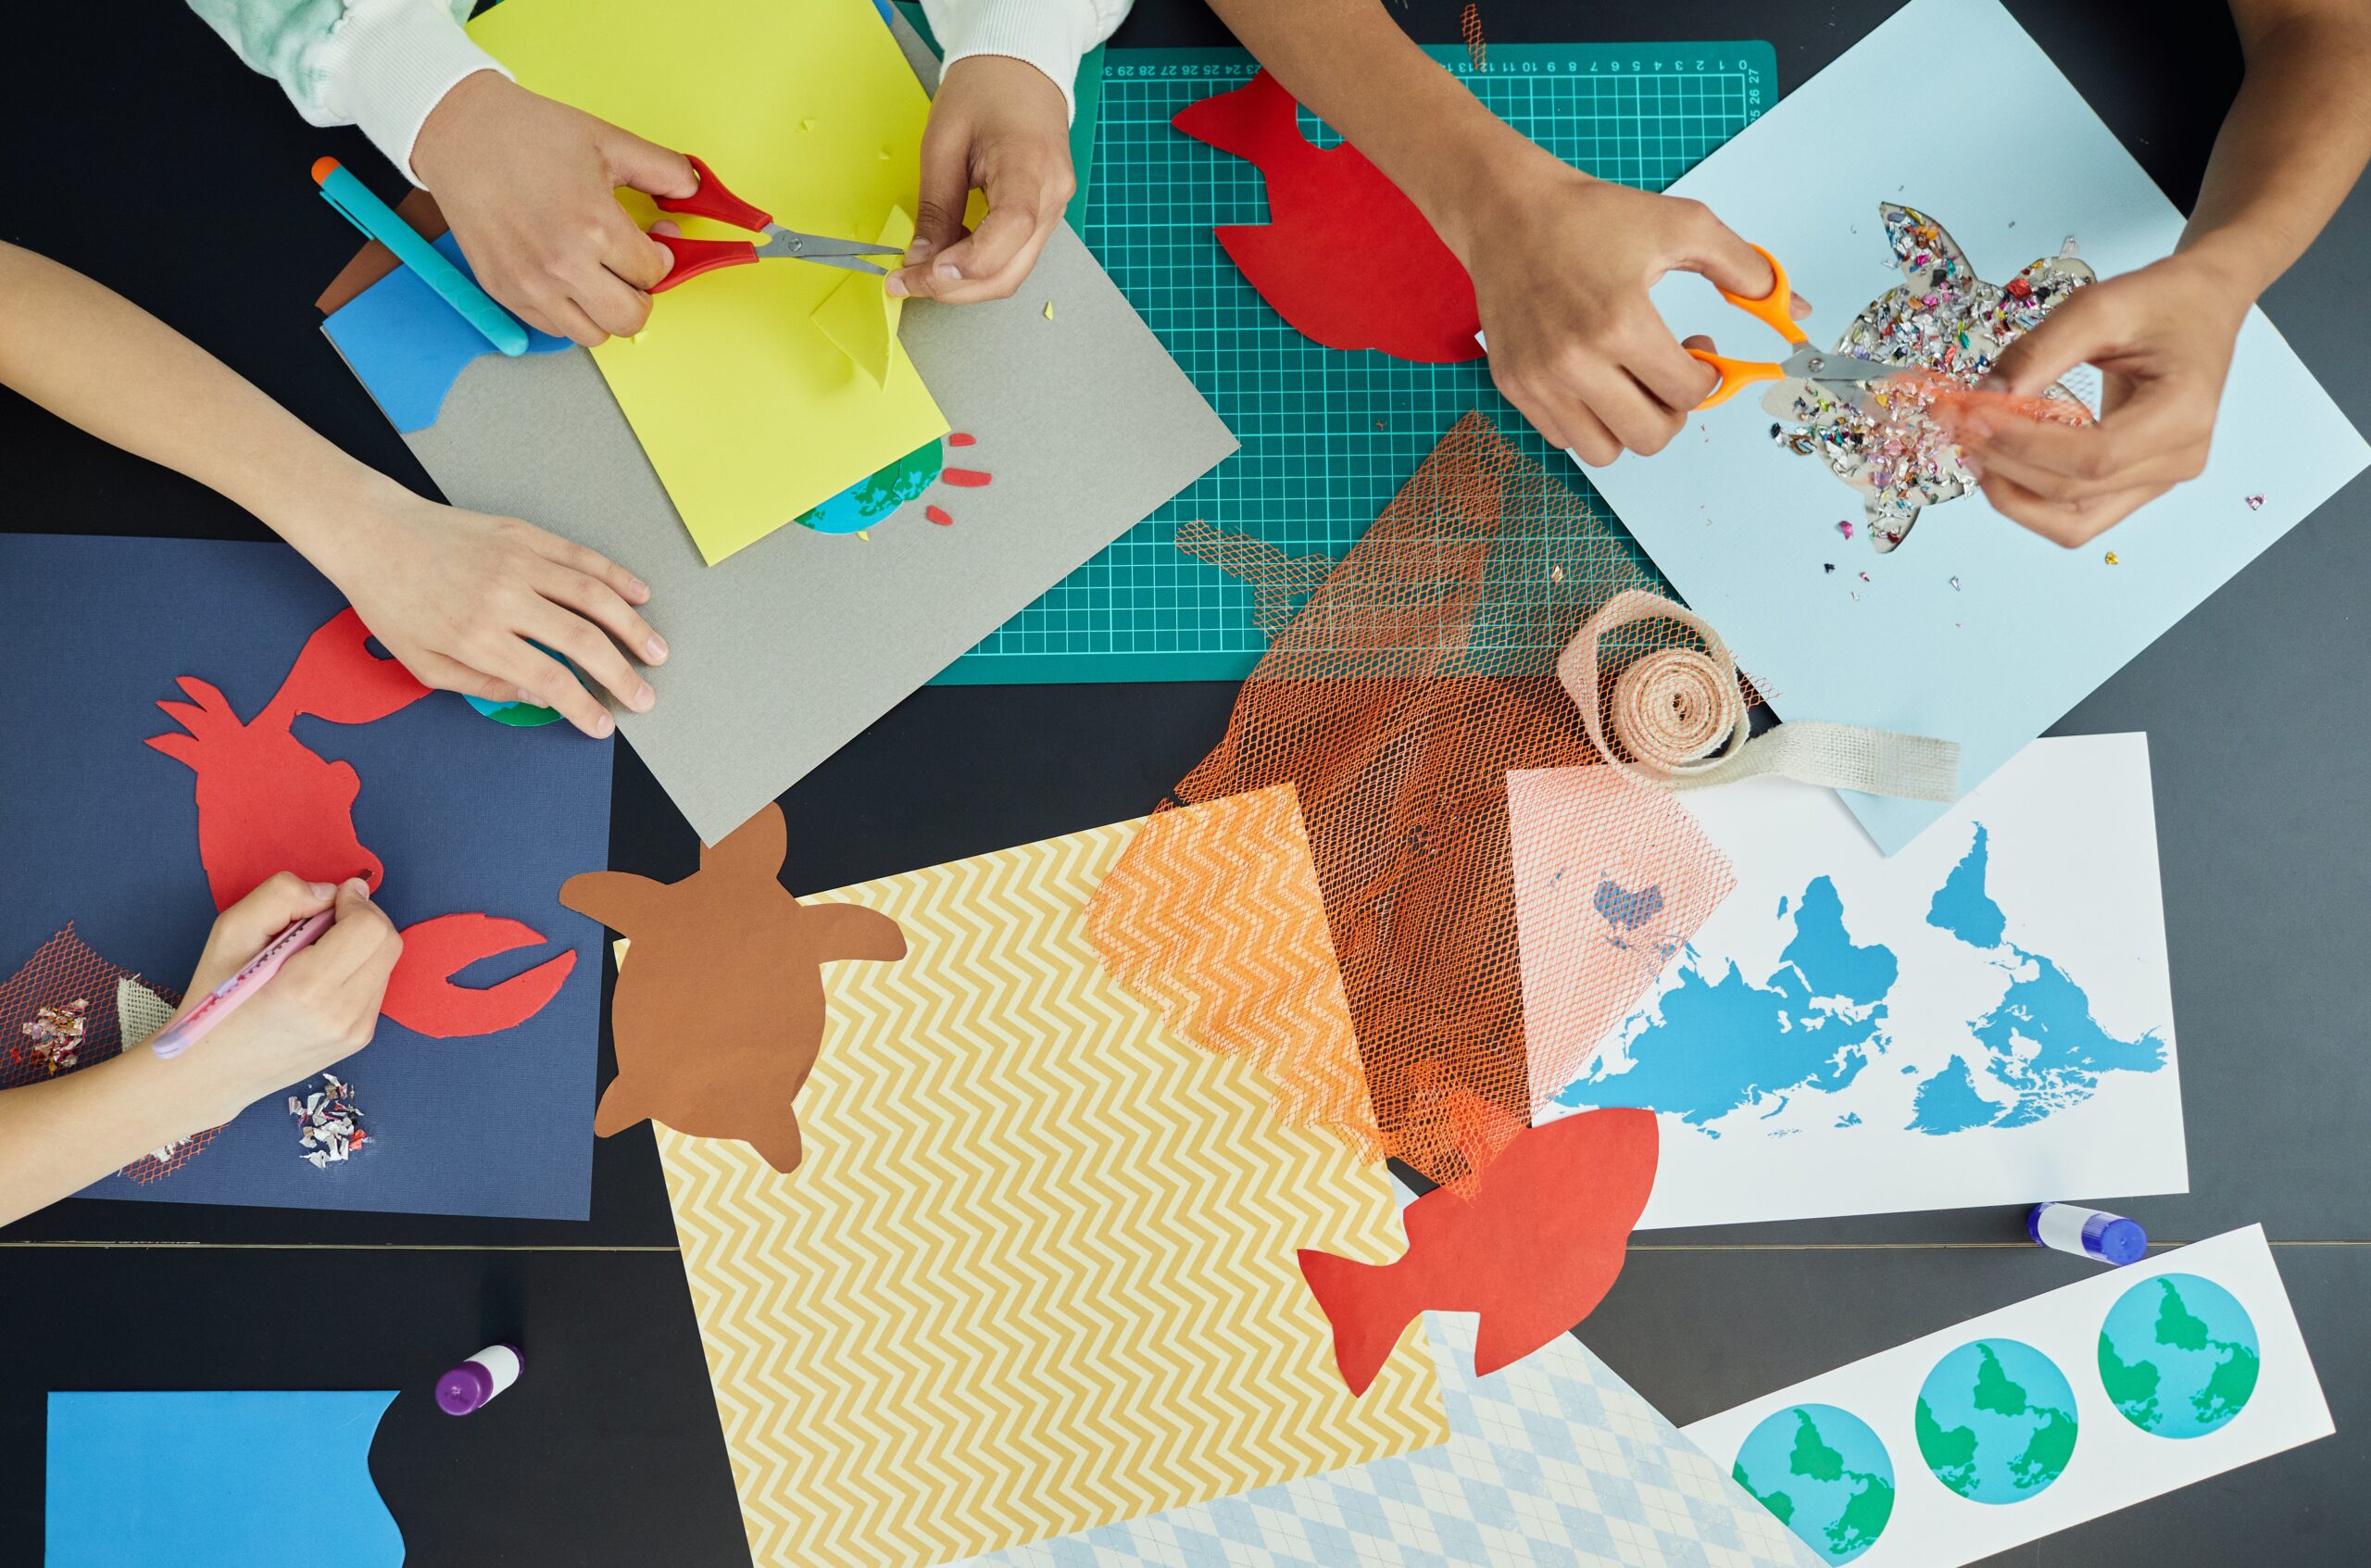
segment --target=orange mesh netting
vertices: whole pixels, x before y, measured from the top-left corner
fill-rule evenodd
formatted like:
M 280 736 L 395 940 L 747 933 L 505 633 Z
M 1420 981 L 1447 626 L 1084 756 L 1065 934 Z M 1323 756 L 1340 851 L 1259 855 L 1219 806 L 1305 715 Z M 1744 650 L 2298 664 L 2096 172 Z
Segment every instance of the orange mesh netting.
M 1211 564 L 1251 585 L 1254 590 L 1254 624 L 1272 638 L 1292 621 L 1295 613 L 1293 599 L 1316 588 L 1336 565 L 1336 558 L 1321 554 L 1289 557 L 1249 534 L 1216 531 L 1198 518 L 1178 524 L 1173 542 L 1179 551 Z
M 1565 928 L 1532 934 L 1528 947 L 1558 954 L 1557 972 L 1527 982 L 1520 960 L 1507 771 L 1591 765 L 1599 760 L 1555 673 L 1558 656 L 1584 621 L 1614 593 L 1664 589 L 1623 533 L 1472 413 L 1456 425 L 1278 639 L 1244 685 L 1223 741 L 1173 791 L 1177 802 L 1207 802 L 1286 783 L 1295 784 L 1384 1148 L 1436 1181 L 1463 1188 L 1552 1093 L 1563 1086 L 1732 884 L 1727 864 L 1668 794 L 1630 784 L 1549 797 L 1528 823 L 1529 861 L 1589 891 L 1587 899 L 1552 902 Z M 1609 682 L 1629 659 L 1693 635 L 1675 621 L 1617 630 L 1602 648 Z M 1191 886 L 1148 882 L 1147 897 L 1168 899 L 1167 928 L 1189 933 L 1208 918 Z M 1173 988 L 1207 988 L 1181 940 L 1138 963 Z M 1650 901 L 1657 910 L 1652 940 L 1640 940 L 1636 917 Z
M 1291 784 L 1219 802 L 1162 811 L 1148 822 L 1098 888 L 1085 913 L 1089 938 L 1110 975 L 1154 1002 L 1184 1037 L 1207 1049 L 1243 1056 L 1271 1080 L 1286 1124 L 1324 1128 L 1373 1160 L 1383 1152 L 1310 847 Z
M 119 1055 L 124 1045 L 118 1011 L 119 984 L 129 980 L 161 997 L 169 1008 L 179 1005 L 179 992 L 150 984 L 107 962 L 79 938 L 70 924 L 45 942 L 16 973 L 0 985 L 0 1091 L 77 1072 Z M 121 1174 L 144 1185 L 169 1173 L 204 1148 L 215 1135 L 210 1129 L 125 1168 Z

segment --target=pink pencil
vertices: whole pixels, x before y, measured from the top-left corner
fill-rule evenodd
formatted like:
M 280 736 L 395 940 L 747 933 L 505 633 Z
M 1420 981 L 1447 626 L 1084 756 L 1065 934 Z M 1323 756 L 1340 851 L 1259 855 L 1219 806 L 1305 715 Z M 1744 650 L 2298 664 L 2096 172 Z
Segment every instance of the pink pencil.
M 289 958 L 313 942 L 332 922 L 334 910 L 327 910 L 295 922 L 272 939 L 252 960 L 218 986 L 189 1011 L 157 1034 L 148 1043 L 157 1058 L 169 1059 L 181 1054 L 228 1017 L 257 987 L 273 976 Z

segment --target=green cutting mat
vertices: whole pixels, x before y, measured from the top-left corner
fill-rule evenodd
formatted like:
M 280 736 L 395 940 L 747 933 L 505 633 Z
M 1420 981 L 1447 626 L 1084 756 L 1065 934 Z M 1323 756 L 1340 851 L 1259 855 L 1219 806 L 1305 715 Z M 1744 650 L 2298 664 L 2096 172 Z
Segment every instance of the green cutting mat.
M 1184 136 L 1168 122 L 1186 104 L 1248 81 L 1257 68 L 1239 49 L 1113 50 L 1108 53 L 1084 238 L 1136 309 L 1242 443 L 1242 449 L 1012 619 L 937 678 L 936 684 L 1240 679 L 1267 646 L 1253 621 L 1250 587 L 1173 547 L 1176 524 L 1190 518 L 1262 539 L 1290 556 L 1347 551 L 1453 422 L 1476 406 L 1586 496 L 1593 495 L 1578 470 L 1537 437 L 1492 385 L 1484 360 L 1438 367 L 1325 348 L 1293 332 L 1245 282 L 1211 235 L 1214 225 L 1267 221 L 1262 178 L 1256 167 Z M 1485 70 L 1475 70 L 1461 46 L 1429 50 L 1494 110 L 1569 163 L 1634 186 L 1661 190 L 1759 115 L 1775 98 L 1775 53 L 1767 42 L 1643 45 L 1490 45 Z M 1321 143 L 1338 140 L 1304 112 L 1304 125 Z

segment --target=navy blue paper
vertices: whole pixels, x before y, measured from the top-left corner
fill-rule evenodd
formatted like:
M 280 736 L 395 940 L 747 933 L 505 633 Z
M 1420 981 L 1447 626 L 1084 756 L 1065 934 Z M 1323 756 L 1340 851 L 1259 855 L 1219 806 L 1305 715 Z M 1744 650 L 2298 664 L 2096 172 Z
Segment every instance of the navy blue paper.
M 533 1018 L 500 1034 L 431 1040 L 383 1018 L 372 1045 L 333 1071 L 353 1085 L 371 1140 L 345 1162 L 319 1171 L 304 1161 L 283 1093 L 253 1105 L 183 1167 L 147 1186 L 112 1176 L 83 1194 L 93 1198 L 558 1219 L 587 1218 L 601 972 L 601 928 L 556 901 L 568 875 L 606 865 L 612 750 L 564 726 L 525 730 L 487 722 L 457 696 L 435 692 L 394 715 L 359 726 L 298 717 L 293 734 L 322 758 L 349 761 L 362 781 L 352 812 L 358 837 L 386 867 L 378 901 L 400 928 L 439 914 L 469 910 L 521 921 L 549 940 L 476 962 L 457 978 L 483 987 L 572 948 L 578 959 L 561 989 Z M 23 535 L 0 537 L 0 579 L 10 590 L 0 650 L 15 675 L 0 691 L 0 978 L 11 973 L 69 921 L 103 959 L 167 986 L 183 988 L 215 913 L 199 854 L 193 771 L 144 743 L 179 728 L 154 703 L 182 698 L 175 678 L 193 674 L 219 686 L 244 721 L 268 703 L 309 635 L 345 607 L 335 589 L 282 545 Z

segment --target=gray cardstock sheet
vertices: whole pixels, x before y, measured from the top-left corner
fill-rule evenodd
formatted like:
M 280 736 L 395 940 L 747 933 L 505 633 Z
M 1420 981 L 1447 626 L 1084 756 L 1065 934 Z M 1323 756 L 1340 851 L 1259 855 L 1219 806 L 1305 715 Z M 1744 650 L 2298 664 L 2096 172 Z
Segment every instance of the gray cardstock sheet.
M 670 659 L 651 675 L 659 701 L 646 715 L 612 708 L 621 729 L 706 844 L 721 838 L 1023 608 L 1236 448 L 1237 443 L 1073 232 L 1058 224 L 1022 293 L 1010 300 L 960 307 L 909 303 L 900 338 L 954 428 L 977 441 L 947 451 L 947 463 L 993 476 L 978 488 L 936 483 L 858 537 L 785 526 L 712 567 L 705 564 L 587 352 L 477 358 L 460 373 L 433 425 L 403 437 L 451 503 L 521 517 L 608 555 L 652 586 L 646 615 L 669 642 Z M 929 86 L 936 67 L 902 24 L 899 37 Z M 923 517 L 928 503 L 952 516 L 946 527 Z

